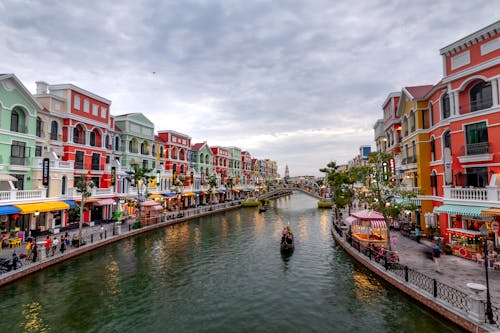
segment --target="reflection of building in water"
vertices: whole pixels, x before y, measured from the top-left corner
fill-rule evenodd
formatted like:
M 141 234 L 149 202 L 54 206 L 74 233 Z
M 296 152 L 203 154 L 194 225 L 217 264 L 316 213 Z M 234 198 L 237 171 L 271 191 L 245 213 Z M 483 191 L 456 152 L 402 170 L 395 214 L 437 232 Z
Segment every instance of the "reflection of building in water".
M 355 286 L 354 291 L 356 295 L 358 300 L 365 304 L 372 304 L 376 300 L 380 298 L 384 297 L 384 288 L 377 280 L 359 272 L 353 271 L 353 281 Z
M 116 260 L 112 260 L 106 267 L 105 273 L 106 273 L 104 278 L 106 286 L 105 292 L 109 295 L 114 297 L 119 295 L 121 291 L 119 287 L 120 283 L 120 277 L 119 266 Z M 114 302 L 111 302 L 108 306 L 113 307 Z
M 41 304 L 37 302 L 33 301 L 33 302 L 27 304 L 23 304 L 22 314 L 25 320 L 20 326 L 23 327 L 23 332 L 48 332 L 49 330 L 48 326 L 43 323 L 43 319 L 41 317 Z

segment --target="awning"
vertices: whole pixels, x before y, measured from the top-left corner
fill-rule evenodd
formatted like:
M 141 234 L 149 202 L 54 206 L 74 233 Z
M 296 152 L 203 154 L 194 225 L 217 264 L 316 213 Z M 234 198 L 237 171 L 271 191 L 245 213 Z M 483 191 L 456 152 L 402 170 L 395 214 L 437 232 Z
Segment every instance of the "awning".
M 344 219 L 344 224 L 349 225 L 351 225 L 356 221 L 358 220 L 356 218 L 352 216 L 349 216 Z
M 219 191 L 217 192 L 222 194 L 227 192 L 226 191 L 221 189 L 216 190 Z
M 115 201 L 115 200 L 111 198 L 106 198 L 108 199 L 102 199 L 94 203 L 94 206 L 100 206 L 111 205 L 116 202 Z
M 481 232 L 472 230 L 457 228 L 449 228 L 447 229 L 446 229 L 449 233 L 461 235 L 472 236 L 482 236 Z
M 162 207 L 164 206 L 158 205 L 154 205 L 156 206 L 152 206 L 151 209 L 157 211 L 165 209 Z
M 500 208 L 491 208 L 482 211 L 482 215 L 486 217 L 491 216 L 500 216 Z
M 20 209 L 20 213 L 23 214 L 29 214 L 37 212 L 35 211 L 42 212 L 61 210 L 69 209 L 70 207 L 67 203 L 60 201 L 57 201 L 53 202 L 36 203 L 26 204 L 19 204 L 13 205 L 16 207 Z
M 150 199 L 154 199 L 163 198 L 163 195 L 159 194 L 151 194 L 149 197 Z
M 72 208 L 80 205 L 77 204 L 77 203 L 72 200 L 62 200 L 70 206 L 70 208 Z
M 434 212 L 437 213 L 446 213 L 452 215 L 462 215 L 476 217 L 480 217 L 482 216 L 482 212 L 483 210 L 487 210 L 490 208 L 486 207 L 476 206 L 456 205 L 446 204 L 441 206 L 434 208 Z
M 158 202 L 157 202 L 153 200 L 149 200 L 147 201 L 141 202 L 141 206 L 145 207 L 158 205 Z
M 162 195 L 165 197 L 174 197 L 177 195 L 174 193 L 163 193 Z
M 18 179 L 8 174 L 6 174 L 0 173 L 0 181 L 17 181 Z
M 201 191 L 195 191 L 193 192 L 197 195 L 200 195 L 204 193 Z
M 370 220 L 370 228 L 387 228 L 385 221 L 381 220 Z M 357 225 L 362 226 L 367 220 L 362 221 L 364 220 L 355 219 L 357 220 L 353 221 L 353 225 Z
M 196 194 L 192 192 L 187 192 L 182 194 L 184 196 L 195 196 Z
M 239 193 L 239 190 L 235 189 L 231 189 L 231 192 L 235 193 Z
M 20 213 L 20 209 L 14 206 L 10 205 L 5 205 L 7 206 L 0 206 L 0 215 L 6 215 L 11 214 Z
M 363 210 L 352 213 L 351 215 L 359 219 L 364 220 L 385 220 L 384 216 L 380 213 L 372 210 Z
M 85 202 L 86 204 L 89 203 L 93 203 L 98 201 L 101 199 L 95 198 L 85 198 Z M 74 199 L 74 201 L 79 202 L 81 202 L 81 199 Z

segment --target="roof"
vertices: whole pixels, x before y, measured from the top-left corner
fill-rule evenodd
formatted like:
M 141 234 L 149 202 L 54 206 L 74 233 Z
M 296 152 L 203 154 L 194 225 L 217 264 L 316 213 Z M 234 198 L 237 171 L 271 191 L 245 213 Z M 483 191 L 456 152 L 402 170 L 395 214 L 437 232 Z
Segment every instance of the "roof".
M 196 151 L 200 150 L 201 148 L 205 143 L 197 143 L 193 145 L 192 144 L 191 150 Z
M 432 89 L 434 85 L 424 85 L 422 86 L 418 86 L 406 87 L 404 88 L 413 99 L 423 99 L 428 92 Z

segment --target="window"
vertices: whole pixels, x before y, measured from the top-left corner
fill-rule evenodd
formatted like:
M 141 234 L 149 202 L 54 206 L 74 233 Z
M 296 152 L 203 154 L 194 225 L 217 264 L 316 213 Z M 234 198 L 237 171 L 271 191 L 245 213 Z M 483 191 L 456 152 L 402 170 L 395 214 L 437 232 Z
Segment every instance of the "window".
M 470 186 L 484 188 L 488 183 L 488 172 L 487 167 L 476 167 L 472 168 L 466 168 L 466 186 Z
M 81 144 L 85 144 L 85 132 L 83 128 L 79 125 L 75 127 L 73 131 L 73 142 L 76 143 Z
M 435 171 L 432 171 L 431 175 L 430 176 L 430 183 L 432 191 L 432 195 L 436 196 L 437 194 L 438 196 L 437 181 L 437 175 Z
M 448 131 L 444 134 L 443 138 L 444 146 L 444 148 L 450 148 L 451 150 L 451 136 L 450 131 Z
M 89 113 L 89 111 L 90 103 L 88 99 L 85 99 L 84 102 L 84 112 Z
M 441 102 L 442 112 L 442 119 L 446 119 L 450 117 L 450 102 L 448 93 L 444 93 L 446 94 L 443 94 Z
M 99 115 L 99 105 L 93 104 L 92 107 L 92 115 L 97 116 Z
M 84 152 L 82 151 L 76 151 L 75 156 L 75 169 L 79 169 L 80 170 L 84 169 Z
M 11 150 L 11 164 L 16 165 L 25 165 L 25 159 L 26 143 L 24 142 L 16 141 L 12 141 Z
M 466 147 L 467 155 L 471 155 L 484 154 L 489 152 L 488 131 L 486 126 L 486 122 L 482 122 L 474 124 L 468 125 L 465 126 L 466 138 Z
M 15 108 L 12 112 L 11 117 L 11 126 L 10 130 L 14 132 L 19 132 L 19 113 Z
M 52 121 L 51 124 L 50 136 L 50 140 L 57 140 L 58 138 L 58 125 L 56 121 Z
M 159 155 L 160 153 L 160 158 L 163 158 L 164 156 L 164 150 L 163 146 L 160 146 L 160 151 Z
M 473 87 L 470 91 L 470 102 L 471 106 L 470 108 L 471 112 L 489 108 L 492 106 L 492 90 L 490 82 L 480 82 Z
M 414 132 L 415 130 L 415 115 L 414 111 L 411 111 L 410 114 L 410 132 Z
M 105 138 L 105 147 L 108 149 L 112 148 L 110 146 L 110 139 L 109 135 L 106 135 Z
M 107 116 L 107 108 L 103 107 L 101 107 L 101 118 L 106 118 Z
M 116 150 L 120 150 L 120 139 L 117 135 L 117 137 L 115 137 L 115 145 L 114 149 Z
M 42 155 L 42 146 L 38 146 L 38 144 L 35 148 L 35 156 L 37 157 L 41 157 Z
M 416 148 L 416 142 L 414 141 L 412 141 L 412 154 L 411 163 L 416 163 L 416 155 L 417 157 Z
M 403 122 L 403 126 L 404 134 L 405 137 L 408 136 L 408 119 L 405 115 Z
M 142 164 L 143 169 L 148 169 L 148 164 L 149 166 L 148 161 L 149 160 L 144 160 L 143 159 Z
M 36 120 L 36 135 L 37 137 L 41 137 L 42 135 L 42 127 L 43 123 L 40 117 L 37 117 Z
M 156 162 L 154 161 L 152 161 L 152 169 L 155 169 L 156 167 Z
M 430 126 L 433 126 L 434 124 L 434 114 L 433 105 L 431 102 L 429 105 L 430 122 Z
M 435 141 L 433 136 L 430 141 L 431 158 L 432 161 L 436 160 L 435 159 L 435 149 L 436 151 L 435 145 Z
M 110 162 L 110 155 L 107 155 L 106 158 L 106 164 L 109 164 Z
M 74 107 L 76 110 L 80 110 L 81 109 L 81 105 L 80 96 L 76 95 L 74 97 Z
M 96 137 L 95 132 L 91 131 L 93 132 L 90 132 L 90 141 L 89 139 L 90 146 L 94 146 L 95 148 L 96 144 Z
M 100 186 L 100 177 L 91 177 L 91 181 L 92 181 L 95 187 L 95 188 L 99 188 Z
M 66 194 L 67 182 L 67 177 L 65 176 L 62 177 L 61 188 L 61 194 L 64 195 Z
M 92 156 L 92 160 L 91 169 L 94 170 L 100 170 L 100 154 L 98 153 L 93 153 Z
M 153 143 L 152 150 L 152 156 L 155 156 L 156 148 L 156 147 Z

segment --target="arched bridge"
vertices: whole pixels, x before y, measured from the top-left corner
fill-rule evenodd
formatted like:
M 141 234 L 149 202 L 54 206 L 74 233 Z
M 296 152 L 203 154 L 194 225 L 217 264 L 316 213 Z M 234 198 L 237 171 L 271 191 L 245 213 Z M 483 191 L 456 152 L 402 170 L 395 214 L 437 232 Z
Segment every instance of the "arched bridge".
M 323 199 L 322 198 L 321 196 L 315 193 L 299 188 L 287 188 L 285 189 L 276 189 L 265 193 L 259 196 L 258 195 L 258 200 L 270 199 L 274 199 L 283 196 L 292 194 L 293 191 L 298 191 L 302 192 L 319 200 Z

